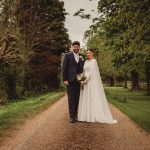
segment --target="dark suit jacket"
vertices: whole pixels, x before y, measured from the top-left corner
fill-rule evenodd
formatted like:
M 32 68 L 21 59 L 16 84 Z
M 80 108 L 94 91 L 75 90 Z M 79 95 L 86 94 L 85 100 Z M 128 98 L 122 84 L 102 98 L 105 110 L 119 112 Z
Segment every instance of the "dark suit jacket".
M 77 73 L 79 73 L 83 72 L 83 71 L 84 59 L 83 61 L 80 57 L 79 59 L 78 66 L 79 64 L 79 69 L 78 71 L 80 72 L 77 72 L 77 63 L 74 57 L 74 56 L 73 52 L 72 52 L 65 54 L 62 66 L 62 71 L 63 81 L 67 81 L 71 82 L 75 80 Z

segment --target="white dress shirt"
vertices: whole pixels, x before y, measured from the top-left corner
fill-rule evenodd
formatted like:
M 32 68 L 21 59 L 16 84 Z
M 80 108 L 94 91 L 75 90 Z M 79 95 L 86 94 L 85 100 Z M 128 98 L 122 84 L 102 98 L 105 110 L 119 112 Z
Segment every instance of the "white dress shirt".
M 75 59 L 78 64 L 79 61 L 79 53 L 75 53 L 73 52 Z

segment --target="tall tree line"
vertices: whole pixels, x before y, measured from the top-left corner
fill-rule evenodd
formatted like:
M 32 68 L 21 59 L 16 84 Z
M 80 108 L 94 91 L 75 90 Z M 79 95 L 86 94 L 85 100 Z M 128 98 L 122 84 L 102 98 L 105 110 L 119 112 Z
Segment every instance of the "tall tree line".
M 26 94 L 31 93 L 37 93 L 46 92 L 52 89 L 58 88 L 60 80 L 59 78 L 61 53 L 69 49 L 70 42 L 67 30 L 64 25 L 65 17 L 67 14 L 65 11 L 63 2 L 58 0 L 0 0 L 0 30 L 2 31 L 0 34 L 0 48 L 1 54 L 5 47 L 6 51 L 11 54 L 14 50 L 18 51 L 13 58 L 20 61 L 13 61 L 10 63 L 2 63 L 4 59 L 0 55 L 0 99 L 14 99 L 19 98 Z
M 91 26 L 90 30 L 85 32 L 85 38 L 87 41 L 87 46 L 93 47 L 99 51 L 99 55 L 101 67 L 104 67 L 105 63 L 109 63 L 109 69 L 105 69 L 112 73 L 114 80 L 116 75 L 124 78 L 125 81 L 126 81 L 130 78 L 132 82 L 132 90 L 140 90 L 139 81 L 142 80 L 146 80 L 147 86 L 147 94 L 150 95 L 150 24 L 149 26 L 150 20 L 150 0 L 139 1 L 141 0 L 110 0 L 112 1 L 104 0 L 99 0 L 98 7 L 99 17 L 94 19 L 95 23 Z M 100 56 L 106 55 L 108 59 L 106 61 Z M 108 75 L 105 70 L 104 75 Z M 125 88 L 127 84 L 126 82 L 125 83 Z M 112 67 L 111 62 L 113 65 Z
M 59 84 L 60 60 L 61 53 L 68 49 L 70 42 L 68 36 L 67 31 L 64 26 L 65 17 L 66 13 L 64 9 L 64 4 L 62 1 L 54 0 L 20 0 L 17 5 L 17 20 L 22 34 L 25 35 L 25 40 L 29 47 L 29 59 L 27 62 L 25 70 L 25 85 L 26 90 L 33 91 L 41 91 L 49 90 L 53 88 L 58 88 Z

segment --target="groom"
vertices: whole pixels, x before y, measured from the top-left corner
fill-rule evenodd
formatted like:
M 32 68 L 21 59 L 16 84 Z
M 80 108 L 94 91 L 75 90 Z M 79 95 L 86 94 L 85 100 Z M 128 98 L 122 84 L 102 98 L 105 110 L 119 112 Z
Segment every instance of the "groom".
M 65 54 L 64 61 L 63 59 L 62 71 L 63 81 L 67 88 L 68 102 L 69 106 L 70 122 L 71 123 L 75 123 L 77 120 L 77 114 L 79 101 L 80 89 L 80 84 L 77 80 L 76 78 L 77 74 L 83 72 L 83 70 L 84 60 L 80 58 L 79 54 L 80 48 L 80 42 L 76 41 L 72 43 L 72 45 L 73 51 L 69 53 Z

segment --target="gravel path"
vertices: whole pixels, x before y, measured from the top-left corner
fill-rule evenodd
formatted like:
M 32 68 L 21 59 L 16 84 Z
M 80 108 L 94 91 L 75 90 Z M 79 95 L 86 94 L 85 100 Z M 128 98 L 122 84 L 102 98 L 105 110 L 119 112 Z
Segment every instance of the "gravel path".
M 21 127 L 17 127 L 11 137 L 8 137 L 0 147 L 0 150 L 59 150 L 150 150 L 150 135 L 147 133 L 117 109 L 114 106 L 110 105 L 113 115 L 119 122 L 118 124 L 108 125 L 109 124 L 91 123 L 81 123 L 79 122 L 75 124 L 70 124 L 68 121 L 67 98 L 65 96 L 48 109 L 41 114 L 34 118 L 30 120 L 26 121 L 25 125 Z

